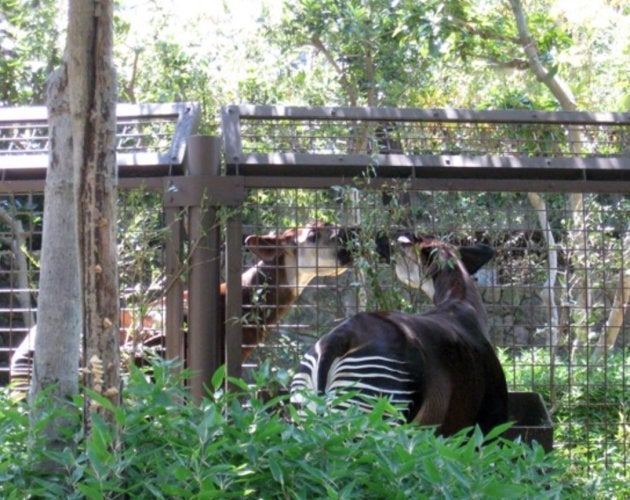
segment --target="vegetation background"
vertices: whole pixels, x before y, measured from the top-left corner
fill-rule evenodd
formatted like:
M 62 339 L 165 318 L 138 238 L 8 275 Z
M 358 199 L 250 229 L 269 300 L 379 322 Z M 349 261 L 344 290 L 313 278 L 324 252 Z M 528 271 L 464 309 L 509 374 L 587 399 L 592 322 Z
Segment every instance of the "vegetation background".
M 630 7 L 621 0 L 444 1 L 382 0 L 302 0 L 183 1 L 146 0 L 118 2 L 115 11 L 115 55 L 120 102 L 198 101 L 203 109 L 202 132 L 219 133 L 219 107 L 233 103 L 312 105 L 338 105 L 560 110 L 568 108 L 590 111 L 630 111 Z M 580 464 L 579 455 L 598 453 L 577 447 L 569 455 L 574 463 L 549 463 L 550 478 L 567 491 L 583 486 L 604 497 L 623 497 L 627 492 L 628 422 L 623 377 L 627 375 L 627 351 L 622 347 L 610 355 L 605 374 L 585 366 L 577 369 L 550 358 L 547 351 L 534 350 L 504 357 L 514 385 L 538 388 L 548 400 L 561 395 L 544 394 L 550 383 L 546 367 L 558 362 L 555 383 L 586 403 L 554 418 L 576 421 L 566 432 L 581 433 L 579 412 L 594 408 L 588 418 L 605 418 L 596 410 L 602 402 L 618 401 L 600 441 L 608 462 Z M 46 79 L 60 61 L 64 44 L 65 5 L 52 0 L 0 0 L 0 106 L 44 104 Z M 233 492 L 261 495 L 281 483 L 285 496 L 313 494 L 286 486 L 286 476 L 296 463 L 276 457 L 283 441 L 264 441 L 269 436 L 243 432 L 243 436 L 232 436 L 242 454 L 235 460 L 226 447 L 212 479 L 199 476 L 199 494 L 234 484 L 247 484 L 249 465 L 264 458 L 267 486 L 256 485 Z M 148 473 L 129 474 L 138 465 L 129 454 L 110 455 L 106 428 L 84 445 L 80 468 L 67 467 L 76 480 L 59 483 L 58 493 L 85 481 L 84 495 L 99 494 L 96 484 L 113 484 L 112 489 L 99 492 L 107 497 L 133 492 L 132 485 L 122 486 L 114 481 L 139 482 Z M 17 443 L 25 436 L 13 407 L 4 414 L 1 477 L 11 493 L 11 483 L 36 494 L 38 478 L 28 478 L 30 461 Z M 170 406 L 156 394 L 165 387 L 146 388 L 139 377 L 129 388 L 128 401 L 152 416 L 166 437 L 178 432 L 157 417 Z M 321 477 L 316 495 L 335 497 L 363 491 L 360 478 L 334 478 L 334 466 L 321 476 L 322 462 L 306 462 L 313 477 Z M 421 467 L 396 447 L 397 459 L 387 458 L 379 434 L 360 451 L 353 462 L 364 465 L 371 460 L 394 460 L 389 470 Z M 612 221 L 616 210 L 627 213 L 627 197 L 615 200 L 589 199 L 602 219 L 592 222 L 594 230 Z M 140 446 L 140 415 L 118 415 L 131 431 L 123 440 L 128 451 Z M 190 432 L 207 437 L 208 417 L 184 405 L 176 410 L 196 428 Z M 542 201 L 557 209 L 557 228 L 571 227 L 561 216 L 572 213 L 565 195 L 547 195 Z M 154 464 L 156 492 L 168 479 L 192 470 L 189 462 L 175 470 Z M 495 496 L 545 493 L 507 488 L 517 480 L 507 472 Z M 323 447 L 355 442 L 347 437 L 338 441 L 310 421 L 312 432 L 321 432 Z M 571 382 L 582 376 L 592 382 L 603 375 L 600 393 Z M 532 40 L 524 40 L 515 21 L 519 11 L 525 14 Z M 534 48 L 545 73 L 536 72 L 526 49 Z M 300 204 L 286 199 L 296 194 L 276 193 L 269 203 Z M 421 455 L 430 480 L 443 474 L 431 470 L 429 455 Z M 212 428 L 221 436 L 229 434 L 227 422 Z M 205 458 L 212 448 L 206 439 L 198 456 Z M 558 83 L 568 101 L 563 102 L 550 84 Z M 431 494 L 438 496 L 454 486 L 442 485 Z M 296 449 L 286 452 L 285 457 L 307 456 Z M 462 198 L 461 205 L 473 209 L 473 198 Z M 532 477 L 546 472 L 524 466 Z M 47 487 L 59 478 L 47 478 L 38 483 Z M 173 438 L 178 445 L 190 438 L 184 434 Z M 550 495 L 561 493 L 542 480 Z M 491 202 L 499 208 L 505 199 L 493 198 Z M 290 428 L 274 427 L 284 437 Z M 467 477 L 450 466 L 455 478 Z M 620 221 L 622 232 L 627 232 L 627 222 Z M 478 471 L 466 464 L 471 477 Z M 519 356 L 528 358 L 529 364 L 519 362 Z M 317 460 L 325 461 L 323 449 Z M 217 484 L 216 477 L 229 478 Z

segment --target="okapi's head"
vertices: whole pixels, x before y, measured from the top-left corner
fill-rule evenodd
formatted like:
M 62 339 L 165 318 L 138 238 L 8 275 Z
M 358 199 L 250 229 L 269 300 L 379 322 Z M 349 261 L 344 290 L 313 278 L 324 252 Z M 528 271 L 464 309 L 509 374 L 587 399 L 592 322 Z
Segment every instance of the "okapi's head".
M 306 286 L 313 278 L 324 276 L 336 276 L 346 271 L 352 264 L 352 255 L 348 247 L 348 242 L 354 237 L 351 229 L 339 228 L 330 224 L 314 223 L 302 227 L 289 229 L 281 234 L 253 235 L 247 237 L 245 241 L 246 246 L 258 257 L 262 260 L 263 265 L 281 268 L 285 270 L 287 284 L 295 283 L 300 287 Z
M 432 299 L 434 294 L 433 280 L 438 272 L 446 268 L 455 269 L 460 269 L 469 275 L 473 275 L 494 256 L 494 251 L 491 247 L 481 244 L 470 246 L 455 246 L 427 236 L 418 236 L 407 233 L 397 236 L 396 272 L 398 279 L 411 288 L 421 289 Z

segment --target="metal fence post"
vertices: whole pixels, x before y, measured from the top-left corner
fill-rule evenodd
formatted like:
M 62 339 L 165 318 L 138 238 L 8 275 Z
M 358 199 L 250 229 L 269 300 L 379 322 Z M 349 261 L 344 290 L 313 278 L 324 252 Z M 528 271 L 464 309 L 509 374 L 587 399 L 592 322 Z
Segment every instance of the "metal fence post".
M 189 332 L 188 351 L 188 365 L 193 373 L 190 383 L 191 393 L 196 400 L 200 400 L 205 394 L 205 386 L 209 385 L 212 375 L 222 362 L 221 343 L 221 323 L 219 303 L 220 273 L 220 229 L 218 224 L 216 207 L 211 206 L 212 201 L 204 195 L 199 206 L 191 206 L 189 210 L 190 265 L 188 308 L 189 312 L 188 319 Z M 218 176 L 220 172 L 220 160 L 221 142 L 219 137 L 209 136 L 191 136 L 188 145 L 188 176 Z
M 165 224 L 170 230 L 165 246 L 165 260 L 167 289 L 165 295 L 165 310 L 168 312 L 165 317 L 165 346 L 167 359 L 174 359 L 185 360 L 185 344 L 182 326 L 184 317 L 183 296 L 184 286 L 181 278 L 183 259 L 183 222 L 178 208 L 168 207 L 165 211 Z
M 242 219 L 240 214 L 235 214 L 228 219 L 226 227 L 226 261 L 225 265 L 227 290 L 226 297 L 226 318 L 225 327 L 226 347 L 225 351 L 227 374 L 232 377 L 240 377 L 242 365 L 242 285 L 241 281 L 242 243 Z

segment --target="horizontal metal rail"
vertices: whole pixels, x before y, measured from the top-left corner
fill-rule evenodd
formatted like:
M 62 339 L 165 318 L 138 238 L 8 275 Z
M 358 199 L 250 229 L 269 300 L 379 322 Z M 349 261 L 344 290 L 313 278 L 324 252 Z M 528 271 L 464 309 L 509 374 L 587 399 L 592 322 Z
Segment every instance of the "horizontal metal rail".
M 537 123 L 544 122 L 569 125 L 594 124 L 610 125 L 623 123 L 630 124 L 630 113 L 563 111 L 511 110 L 432 109 L 385 107 L 374 108 L 362 107 L 312 107 L 249 105 L 231 105 L 224 108 L 223 114 L 250 120 L 286 119 L 293 120 L 321 120 L 338 121 L 342 120 L 387 121 L 408 121 L 498 123 Z
M 269 177 L 270 188 L 273 183 L 272 177 L 377 178 L 402 178 L 414 181 L 431 180 L 435 187 L 447 178 L 454 189 L 476 180 L 475 190 L 531 190 L 535 184 L 543 183 L 546 190 L 559 188 L 586 191 L 625 191 L 630 189 L 630 113 L 549 112 L 512 110 L 502 111 L 390 108 L 247 106 L 226 106 L 222 111 L 227 175 Z
M 170 175 L 181 173 L 187 140 L 198 128 L 200 117 L 200 106 L 195 103 L 172 103 L 168 104 L 117 104 L 117 161 L 120 177 Z M 4 181 L 12 180 L 43 179 L 48 165 L 49 143 L 47 115 L 47 108 L 43 106 L 34 107 L 8 107 L 0 108 L 0 179 Z
M 486 179 L 452 178 L 385 178 L 363 179 L 354 177 L 332 176 L 255 176 L 229 176 L 230 180 L 223 182 L 223 176 L 213 180 L 188 176 L 156 177 L 137 177 L 123 178 L 119 180 L 119 189 L 135 189 L 139 188 L 155 192 L 164 192 L 166 206 L 179 206 L 196 203 L 204 195 L 218 204 L 225 203 L 230 206 L 243 199 L 247 189 L 326 189 L 338 185 L 349 185 L 379 189 L 394 188 L 416 190 L 479 192 L 483 191 L 506 192 L 531 192 L 610 193 L 630 193 L 630 186 L 627 181 L 607 180 L 588 180 L 526 179 L 495 179 L 490 182 Z M 41 179 L 31 180 L 7 181 L 0 183 L 0 194 L 39 192 L 44 192 L 45 181 Z

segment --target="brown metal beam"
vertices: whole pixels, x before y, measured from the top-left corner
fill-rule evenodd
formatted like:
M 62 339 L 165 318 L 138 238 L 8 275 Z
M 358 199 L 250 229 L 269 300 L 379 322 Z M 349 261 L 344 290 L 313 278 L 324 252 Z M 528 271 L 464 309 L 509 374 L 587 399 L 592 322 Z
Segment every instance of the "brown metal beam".
M 191 176 L 164 177 L 164 202 L 166 207 L 181 207 L 204 204 L 208 206 L 237 206 L 245 199 L 244 178 L 237 176 Z
M 176 359 L 185 362 L 185 338 L 183 329 L 184 317 L 183 293 L 184 289 L 182 278 L 184 260 L 183 255 L 183 222 L 180 211 L 176 208 L 165 208 L 165 223 L 170 231 L 165 247 L 165 272 L 167 286 L 165 296 L 165 308 L 167 312 L 164 323 L 165 329 L 165 343 L 167 359 Z
M 226 341 L 226 364 L 228 376 L 240 378 L 242 365 L 242 288 L 241 283 L 242 261 L 242 222 L 240 214 L 235 214 L 226 221 L 226 261 L 225 265 L 227 290 L 226 297 L 225 331 Z
M 193 374 L 190 380 L 191 393 L 196 400 L 203 398 L 212 376 L 222 362 L 221 344 L 222 340 L 222 322 L 220 316 L 220 234 L 215 207 L 203 202 L 196 206 L 191 206 L 189 210 L 190 258 L 189 295 L 189 337 L 187 358 Z M 207 136 L 192 136 L 188 145 L 188 172 L 194 176 L 217 176 L 220 171 L 220 155 L 221 147 L 220 138 Z
M 573 180 L 506 179 L 429 178 L 387 179 L 383 178 L 365 179 L 353 177 L 280 177 L 248 176 L 243 179 L 245 189 L 252 188 L 260 189 L 265 188 L 326 189 L 336 185 L 352 185 L 366 189 L 394 189 L 452 191 L 537 192 L 600 193 L 625 193 L 630 192 L 630 182 L 611 181 Z
M 321 154 L 274 153 L 272 154 L 242 154 L 237 163 L 228 164 L 227 174 L 266 176 L 320 176 L 359 177 L 369 171 L 378 177 L 445 178 L 531 179 L 558 180 L 613 180 L 630 182 L 630 157 L 565 158 L 490 156 L 441 155 L 410 156 L 397 154 L 385 155 L 350 154 L 346 155 Z
M 229 114 L 242 120 L 318 120 L 335 121 L 350 120 L 387 121 L 450 122 L 493 123 L 534 123 L 581 124 L 630 124 L 630 113 L 549 111 L 529 110 L 481 110 L 459 109 L 429 109 L 382 107 L 377 108 L 361 107 L 314 107 L 247 105 L 232 105 L 224 108 L 223 114 Z

